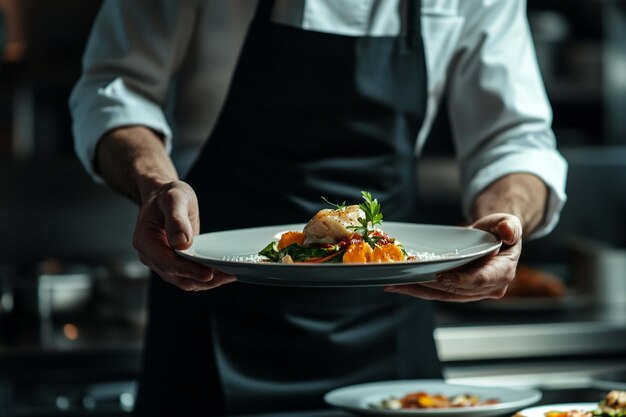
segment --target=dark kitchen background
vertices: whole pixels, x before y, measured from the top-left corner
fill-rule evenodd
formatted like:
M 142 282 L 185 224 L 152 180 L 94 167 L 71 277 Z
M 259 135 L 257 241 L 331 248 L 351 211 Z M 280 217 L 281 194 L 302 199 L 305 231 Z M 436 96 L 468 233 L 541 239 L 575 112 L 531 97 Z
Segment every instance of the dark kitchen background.
M 137 208 L 123 198 L 90 180 L 74 156 L 67 97 L 80 72 L 81 54 L 100 0 L 0 0 L 0 267 L 0 416 L 120 416 L 128 414 L 134 404 L 145 316 L 146 269 L 138 262 L 130 242 Z M 460 305 L 440 305 L 435 336 L 450 381 L 505 385 L 531 385 L 544 389 L 544 401 L 597 401 L 602 388 L 598 374 L 626 367 L 626 78 L 626 2 L 605 0 L 528 0 L 528 15 L 546 87 L 554 110 L 554 128 L 560 148 L 570 164 L 567 205 L 556 231 L 544 239 L 527 242 L 522 256 L 520 286 L 502 300 Z M 428 144 L 419 174 L 425 223 L 463 224 L 459 203 L 459 189 L 445 114 L 440 114 Z M 206 73 L 214 82 L 215 107 L 207 110 L 207 117 L 216 117 L 253 2 L 217 2 L 214 39 L 215 67 Z M 173 156 L 181 171 L 185 171 L 199 143 L 176 143 Z

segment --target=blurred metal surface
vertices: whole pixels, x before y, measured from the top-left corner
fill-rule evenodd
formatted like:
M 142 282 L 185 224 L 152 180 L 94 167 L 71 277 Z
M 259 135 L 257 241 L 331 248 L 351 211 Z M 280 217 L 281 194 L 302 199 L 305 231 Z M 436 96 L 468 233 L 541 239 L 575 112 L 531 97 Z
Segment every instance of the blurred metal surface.
M 571 238 L 566 243 L 570 256 L 572 284 L 586 293 L 595 304 L 609 306 L 626 306 L 626 248 L 620 248 L 601 241 L 582 238 Z
M 601 320 L 585 322 L 549 322 L 530 324 L 513 324 L 442 327 L 437 328 L 434 333 L 440 359 L 445 362 L 460 361 L 510 359 L 541 357 L 557 357 L 579 355 L 599 355 L 615 353 L 626 354 L 626 313 L 621 315 L 616 315 L 614 320 Z
M 620 384 L 612 384 L 608 383 L 600 385 L 594 383 L 598 375 L 613 375 L 616 369 L 626 367 L 626 360 L 617 361 L 613 359 L 554 361 L 528 361 L 516 363 L 512 362 L 495 364 L 477 364 L 462 366 L 448 366 L 445 370 L 445 378 L 451 382 L 472 385 L 493 385 L 511 387 L 535 387 L 543 389 L 559 390 L 584 388 L 611 389 L 619 389 Z
M 605 42 L 604 51 L 604 94 L 606 106 L 605 128 L 609 143 L 626 145 L 626 119 L 623 112 L 626 107 L 626 42 L 623 41 L 626 37 L 626 2 L 622 0 L 616 1 L 605 1 L 603 7 L 603 17 Z

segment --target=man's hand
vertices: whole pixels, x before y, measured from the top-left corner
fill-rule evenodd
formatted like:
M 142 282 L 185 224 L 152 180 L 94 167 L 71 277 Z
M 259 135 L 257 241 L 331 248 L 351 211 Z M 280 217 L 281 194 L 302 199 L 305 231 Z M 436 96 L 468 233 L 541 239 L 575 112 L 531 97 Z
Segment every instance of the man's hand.
M 211 289 L 226 283 L 235 281 L 235 277 L 209 268 L 178 256 L 173 249 L 184 249 L 190 247 L 194 236 L 199 233 L 199 219 L 198 202 L 195 193 L 189 185 L 179 180 L 175 169 L 167 153 L 160 137 L 152 130 L 139 126 L 129 126 L 113 130 L 104 136 L 99 143 L 96 159 L 96 169 L 108 184 L 137 203 L 140 209 L 133 237 L 133 244 L 139 253 L 140 260 L 153 270 L 164 280 L 186 291 L 194 291 Z
M 518 217 L 509 214 L 499 213 L 485 216 L 474 223 L 470 227 L 487 231 L 498 235 L 502 241 L 502 246 L 497 253 L 481 259 L 456 270 L 443 273 L 437 276 L 437 281 L 386 287 L 386 291 L 404 294 L 428 300 L 463 302 L 500 298 L 504 295 L 509 284 L 513 281 L 522 246 L 522 226 Z
M 508 285 L 513 281 L 522 247 L 522 238 L 531 234 L 542 222 L 549 193 L 545 184 L 535 175 L 524 173 L 514 173 L 501 178 L 488 187 L 475 199 L 473 207 L 473 218 L 477 219 L 470 227 L 487 231 L 499 236 L 503 243 L 498 253 L 486 257 L 452 271 L 446 272 L 438 276 L 436 281 L 407 285 L 386 287 L 386 291 L 401 293 L 429 300 L 465 302 L 490 298 L 494 299 L 501 298 L 506 292 Z
M 236 280 L 234 276 L 220 272 L 178 256 L 172 249 L 185 249 L 191 246 L 193 237 L 199 233 L 199 224 L 198 203 L 195 193 L 189 185 L 181 181 L 174 181 L 160 186 L 148 195 L 140 210 L 133 237 L 133 245 L 138 252 L 140 260 L 154 271 L 164 280 L 186 291 L 196 291 L 212 289 L 224 284 L 232 282 Z

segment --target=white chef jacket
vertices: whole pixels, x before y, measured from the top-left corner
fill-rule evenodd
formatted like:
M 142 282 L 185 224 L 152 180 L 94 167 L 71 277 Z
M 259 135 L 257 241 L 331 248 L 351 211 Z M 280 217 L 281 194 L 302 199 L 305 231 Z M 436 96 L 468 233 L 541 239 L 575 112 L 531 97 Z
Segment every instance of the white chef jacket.
M 551 126 L 552 115 L 538 67 L 526 16 L 526 0 L 422 0 L 422 29 L 426 58 L 428 99 L 425 119 L 416 141 L 416 154 L 420 154 L 444 93 L 448 99 L 448 110 L 463 190 L 462 203 L 468 219 L 473 199 L 489 184 L 506 174 L 522 172 L 535 174 L 548 185 L 550 193 L 545 219 L 533 236 L 538 237 L 548 233 L 556 224 L 565 199 L 566 162 L 558 152 Z M 169 152 L 173 141 L 185 143 L 200 143 L 208 137 L 226 90 L 215 87 L 227 85 L 246 26 L 253 14 L 255 2 L 248 0 L 105 0 L 95 22 L 83 59 L 83 73 L 70 98 L 76 152 L 89 173 L 98 181 L 103 181 L 94 171 L 93 161 L 98 140 L 110 129 L 130 125 L 143 125 L 161 133 Z M 276 0 L 272 14 L 273 23 L 349 36 L 396 36 L 404 31 L 406 0 Z

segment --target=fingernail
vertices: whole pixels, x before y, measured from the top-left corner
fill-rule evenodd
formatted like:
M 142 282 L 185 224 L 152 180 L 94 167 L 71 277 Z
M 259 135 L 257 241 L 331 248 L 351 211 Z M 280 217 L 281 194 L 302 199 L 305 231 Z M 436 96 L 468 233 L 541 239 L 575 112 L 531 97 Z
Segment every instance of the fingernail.
M 174 236 L 171 240 L 171 244 L 176 247 L 178 247 L 187 243 L 188 242 L 188 238 L 187 237 L 183 232 L 180 232 Z
M 390 292 L 394 293 L 399 291 L 398 290 L 397 288 L 392 286 L 387 286 L 389 287 L 385 287 L 384 290 L 386 292 Z

